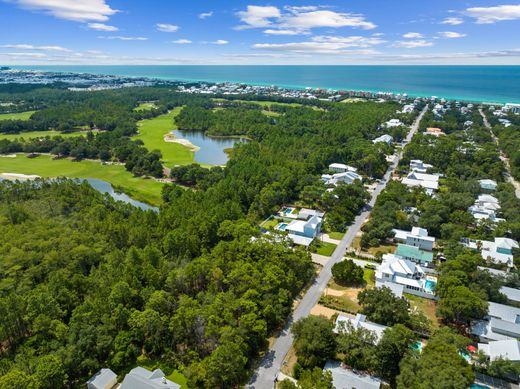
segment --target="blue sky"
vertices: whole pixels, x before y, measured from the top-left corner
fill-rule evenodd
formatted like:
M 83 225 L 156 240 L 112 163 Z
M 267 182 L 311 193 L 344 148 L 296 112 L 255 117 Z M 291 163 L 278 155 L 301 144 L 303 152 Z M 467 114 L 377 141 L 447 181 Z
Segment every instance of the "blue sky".
M 0 0 L 0 64 L 310 64 L 520 64 L 520 4 L 514 1 L 466 0 L 409 1 L 369 0 L 272 1 L 268 2 L 202 0 Z

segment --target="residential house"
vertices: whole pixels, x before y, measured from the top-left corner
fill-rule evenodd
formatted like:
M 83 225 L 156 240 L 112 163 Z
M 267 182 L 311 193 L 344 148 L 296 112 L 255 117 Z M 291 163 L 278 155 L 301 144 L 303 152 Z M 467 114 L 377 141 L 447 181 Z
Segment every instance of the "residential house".
M 442 135 L 447 135 L 439 128 L 435 128 L 431 127 L 426 129 L 426 134 L 438 137 Z
M 357 314 L 356 316 L 344 314 L 340 314 L 337 318 L 335 323 L 335 327 L 333 331 L 337 334 L 347 330 L 351 326 L 355 330 L 363 328 L 371 332 L 375 335 L 376 340 L 377 344 L 381 339 L 384 332 L 388 327 L 386 326 L 371 322 L 366 320 L 366 316 L 361 314 Z
M 506 103 L 508 104 L 505 104 L 504 108 L 508 111 L 513 113 L 518 114 L 520 113 L 520 104 Z
M 308 247 L 312 242 L 320 233 L 323 220 L 321 216 L 315 215 L 306 220 L 295 220 L 286 226 L 285 225 L 284 231 L 288 232 L 288 236 L 295 244 L 302 245 Z
M 389 144 L 389 145 L 393 143 L 393 138 L 392 136 L 388 134 L 385 134 L 377 138 L 372 141 L 375 144 L 380 143 L 384 143 Z
M 342 365 L 340 361 L 327 361 L 324 368 L 324 371 L 330 371 L 332 375 L 333 386 L 337 389 L 378 389 L 381 387 L 382 381 L 378 378 L 372 376 L 366 373 L 356 371 L 356 372 Z
M 93 376 L 87 381 L 87 389 L 112 389 L 117 383 L 117 376 L 112 370 L 107 368 L 103 368 L 97 373 Z
M 435 289 L 437 281 L 436 277 L 427 274 L 423 267 L 409 260 L 394 254 L 384 254 L 382 263 L 377 269 L 375 274 L 376 280 L 376 287 L 388 286 L 399 298 L 403 293 L 407 293 L 431 299 L 436 299 L 435 294 Z
M 330 170 L 336 173 L 356 172 L 357 172 L 357 169 L 351 166 L 339 163 L 333 163 L 329 165 L 329 170 Z
M 504 286 L 502 286 L 499 291 L 506 296 L 509 301 L 514 302 L 520 302 L 520 289 L 513 288 Z
M 392 119 L 388 121 L 384 124 L 384 127 L 389 128 L 397 127 L 400 126 L 405 125 L 398 119 Z
M 402 111 L 400 112 L 405 113 L 410 113 L 414 111 L 415 109 L 415 105 L 413 104 L 406 104 L 408 105 L 404 105 Z
M 427 266 L 433 262 L 433 252 L 424 251 L 415 246 L 412 246 L 403 244 L 399 244 L 395 253 L 398 257 L 412 261 L 419 264 L 425 265 Z
M 497 212 L 501 209 L 499 202 L 495 197 L 488 194 L 479 195 L 474 204 L 474 205 L 468 208 L 468 212 L 470 212 L 477 221 L 484 220 L 488 220 L 492 222 L 499 222 L 505 220 L 497 217 Z
M 402 183 L 410 188 L 416 187 L 420 187 L 424 188 L 427 194 L 432 195 L 434 191 L 438 190 L 439 182 L 439 175 L 428 174 L 416 172 L 417 171 L 411 171 L 407 176 L 407 177 L 402 180 Z
M 493 240 L 495 241 L 474 240 L 466 238 L 462 240 L 462 244 L 467 247 L 473 249 L 480 250 L 482 258 L 497 264 L 501 264 L 505 265 L 509 268 L 513 267 L 513 249 L 519 248 L 519 243 L 513 239 L 501 237 L 498 237 Z
M 520 362 L 520 342 L 515 339 L 509 339 L 505 340 L 492 341 L 488 343 L 478 343 L 478 350 L 481 351 L 488 356 L 490 361 L 494 361 L 498 359 L 505 359 L 516 362 Z
M 332 175 L 328 174 L 323 174 L 321 177 L 322 181 L 328 186 L 336 186 L 341 183 L 350 184 L 357 180 L 362 181 L 362 177 L 355 172 L 351 171 L 346 171 L 348 172 L 336 173 Z
M 472 324 L 471 333 L 474 335 L 479 336 L 481 342 L 488 343 L 493 341 L 515 339 L 520 338 L 520 308 L 513 307 L 506 305 L 492 302 L 488 302 L 488 314 L 484 320 L 478 321 Z
M 410 163 L 410 171 L 414 171 L 420 173 L 426 173 L 429 169 L 433 168 L 433 165 L 424 163 L 422 160 L 411 160 Z
M 419 247 L 417 248 L 424 250 L 432 251 L 435 241 L 435 237 L 428 236 L 428 230 L 418 227 L 413 227 L 411 231 L 400 230 L 398 229 L 392 229 L 395 235 L 394 240 L 401 242 L 409 246 Z
M 497 188 L 497 182 L 493 180 L 489 179 L 480 179 L 479 182 L 481 189 L 489 191 L 495 191 Z
M 167 379 L 161 369 L 156 369 L 152 372 L 142 367 L 136 367 L 129 372 L 125 377 L 121 385 L 120 389 L 180 389 L 181 386 Z

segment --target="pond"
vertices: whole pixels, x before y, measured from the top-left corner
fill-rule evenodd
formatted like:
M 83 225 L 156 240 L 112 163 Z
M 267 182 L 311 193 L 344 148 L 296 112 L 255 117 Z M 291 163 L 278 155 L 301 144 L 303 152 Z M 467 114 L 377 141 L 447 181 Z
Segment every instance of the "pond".
M 127 195 L 127 194 L 115 191 L 111 184 L 105 181 L 97 179 L 87 178 L 89 179 L 83 179 L 83 181 L 87 181 L 94 189 L 103 194 L 107 194 L 115 200 L 118 201 L 122 201 L 128 204 L 130 204 L 143 210 L 152 210 L 158 213 L 159 209 L 156 207 L 154 207 L 142 202 L 133 199 Z
M 201 164 L 214 165 L 225 165 L 228 160 L 228 156 L 225 152 L 225 149 L 232 148 L 237 143 L 241 143 L 247 141 L 243 138 L 219 137 L 212 137 L 205 135 L 203 131 L 172 130 L 172 132 L 176 138 L 189 140 L 194 145 L 199 147 L 200 149 L 195 152 L 195 161 Z

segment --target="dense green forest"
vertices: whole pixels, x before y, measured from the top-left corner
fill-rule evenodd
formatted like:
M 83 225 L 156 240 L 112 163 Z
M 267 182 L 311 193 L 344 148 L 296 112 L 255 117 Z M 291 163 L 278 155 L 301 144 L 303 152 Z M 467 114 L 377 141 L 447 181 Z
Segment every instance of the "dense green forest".
M 69 182 L 0 183 L 0 230 L 4 237 L 0 245 L 0 310 L 4 319 L 0 324 L 0 387 L 21 385 L 38 388 L 77 387 L 100 368 L 109 366 L 122 375 L 143 359 L 155 361 L 168 369 L 180 368 L 194 387 L 231 387 L 246 381 L 252 364 L 266 345 L 267 338 L 287 320 L 294 298 L 315 274 L 308 252 L 266 239 L 250 240 L 259 234 L 258 222 L 286 203 L 297 202 L 327 210 L 331 229 L 342 230 L 368 199 L 363 185 L 341 186 L 323 197 L 324 187 L 318 176 L 333 162 L 351 163 L 367 175 L 382 176 L 388 164 L 372 141 L 381 122 L 393 117 L 397 104 L 359 103 L 339 106 L 320 102 L 320 108 L 280 106 L 280 116 L 271 117 L 240 102 L 218 111 L 215 100 L 178 94 L 164 88 L 145 88 L 87 93 L 45 88 L 0 95 L 0 99 L 25 100 L 40 109 L 27 123 L 3 123 L 3 132 L 58 128 L 65 130 L 82 126 L 104 130 L 76 139 L 62 137 L 0 142 L 1 152 L 53 153 L 58 157 L 89 158 L 124 161 L 133 174 L 159 175 L 160 155 L 131 140 L 137 119 L 152 117 L 182 104 L 184 115 L 206 111 L 213 126 L 214 115 L 229 115 L 231 119 L 217 128 L 223 133 L 246 133 L 252 141 L 235 146 L 226 168 L 203 169 L 197 166 L 172 169 L 172 176 L 181 184 L 191 187 L 188 191 L 175 184 L 165 186 L 161 213 L 145 212 L 114 202 L 85 185 Z M 140 101 L 154 101 L 158 108 L 147 111 L 133 111 Z M 112 121 L 110 112 L 120 112 Z M 210 131 L 197 124 L 193 128 Z M 196 114 L 194 123 L 202 123 Z

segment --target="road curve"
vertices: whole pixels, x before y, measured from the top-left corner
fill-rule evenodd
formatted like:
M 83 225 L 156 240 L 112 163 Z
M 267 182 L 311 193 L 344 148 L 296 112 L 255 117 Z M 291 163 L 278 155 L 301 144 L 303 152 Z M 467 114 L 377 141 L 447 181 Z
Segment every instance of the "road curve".
M 368 218 L 371 211 L 367 210 L 357 216 L 340 242 L 329 260 L 311 286 L 301 300 L 283 330 L 276 339 L 259 365 L 246 388 L 263 389 L 273 389 L 276 377 L 282 366 L 284 359 L 291 347 L 293 339 L 290 329 L 293 322 L 310 315 L 311 310 L 316 304 L 332 276 L 331 270 L 333 265 L 339 262 L 343 259 L 347 249 L 352 243 L 356 235 Z M 368 204 L 370 210 L 374 205 L 378 196 L 385 188 L 403 155 L 404 145 L 408 144 L 414 135 L 418 130 L 420 122 L 428 108 L 427 105 L 414 122 L 404 142 L 403 147 L 394 160 L 372 194 L 371 198 Z

